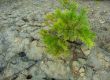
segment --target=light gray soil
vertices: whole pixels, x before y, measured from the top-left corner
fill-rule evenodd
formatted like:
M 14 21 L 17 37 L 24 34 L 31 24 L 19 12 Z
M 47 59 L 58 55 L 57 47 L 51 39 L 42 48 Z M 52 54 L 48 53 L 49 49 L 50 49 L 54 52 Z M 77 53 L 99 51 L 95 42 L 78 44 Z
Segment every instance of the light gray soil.
M 69 75 L 69 71 L 68 66 L 64 64 L 62 60 L 54 60 L 51 55 L 46 55 L 42 44 L 41 43 L 40 38 L 38 33 L 39 31 L 43 26 L 42 27 L 43 18 L 44 14 L 45 14 L 54 10 L 58 5 L 58 3 L 54 0 L 0 0 L 0 80 L 71 80 L 71 75 Z M 80 5 L 82 6 L 86 6 L 89 10 L 89 15 L 88 13 L 89 20 L 91 24 L 92 30 L 97 34 L 96 45 L 90 50 L 89 51 L 86 47 L 82 48 L 86 56 L 88 57 L 87 60 L 81 58 L 76 61 L 73 62 L 74 71 L 73 72 L 77 73 L 77 80 L 110 80 L 110 1 L 101 1 L 95 2 L 91 0 L 77 0 Z

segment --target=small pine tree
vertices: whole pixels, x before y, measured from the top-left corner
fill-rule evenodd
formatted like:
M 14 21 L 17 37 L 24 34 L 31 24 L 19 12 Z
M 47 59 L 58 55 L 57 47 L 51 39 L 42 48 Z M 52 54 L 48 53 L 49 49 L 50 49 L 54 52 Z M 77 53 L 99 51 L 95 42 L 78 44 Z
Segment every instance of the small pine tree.
M 46 26 L 48 26 L 48 27 L 47 31 L 46 29 L 42 29 L 40 32 L 42 37 L 42 39 L 46 47 L 47 52 L 55 56 L 61 56 L 59 55 L 67 56 L 70 52 L 71 54 L 70 45 L 72 43 L 78 43 L 78 41 L 82 42 L 88 46 L 89 48 L 93 46 L 94 44 L 93 40 L 95 36 L 93 32 L 91 31 L 90 26 L 87 15 L 86 10 L 83 8 L 82 8 L 79 10 L 78 4 L 73 0 L 58 0 L 62 6 L 63 9 L 56 9 L 54 12 L 50 13 L 47 14 L 45 20 Z
M 48 29 L 42 29 L 40 32 L 42 39 L 46 47 L 46 51 L 51 54 L 55 56 L 56 57 L 62 56 L 71 58 L 69 59 L 69 63 L 68 65 L 70 68 L 69 76 L 73 74 L 72 71 L 73 71 L 72 64 L 73 60 L 77 60 L 78 56 L 77 58 L 77 53 L 76 49 L 80 49 L 81 50 L 81 48 L 80 48 L 82 43 L 83 43 L 89 47 L 90 49 L 94 44 L 94 42 L 93 41 L 95 37 L 95 35 L 91 30 L 90 25 L 88 19 L 86 10 L 83 8 L 82 8 L 79 10 L 78 4 L 72 0 L 57 0 L 61 3 L 62 7 L 61 9 L 56 9 L 54 12 L 50 13 L 47 14 L 45 20 L 46 26 L 48 26 Z M 74 76 L 72 79 L 75 78 Z

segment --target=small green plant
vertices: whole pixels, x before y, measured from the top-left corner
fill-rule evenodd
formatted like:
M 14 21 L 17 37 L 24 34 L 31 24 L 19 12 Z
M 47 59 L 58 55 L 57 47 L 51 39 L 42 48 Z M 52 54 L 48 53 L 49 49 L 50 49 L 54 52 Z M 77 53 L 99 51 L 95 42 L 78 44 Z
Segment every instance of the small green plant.
M 78 5 L 74 0 L 58 0 L 60 3 L 62 7 L 61 9 L 57 9 L 53 12 L 47 14 L 45 20 L 46 26 L 48 26 L 48 29 L 43 29 L 40 31 L 42 39 L 46 47 L 47 52 L 55 56 L 59 56 L 61 55 L 66 56 L 71 53 L 71 48 L 70 44 L 78 43 L 78 41 L 82 42 L 90 48 L 94 45 L 94 42 L 93 41 L 95 37 L 94 33 L 92 32 L 90 26 L 87 15 L 87 12 L 85 8 L 81 8 L 80 11 Z
M 90 48 L 94 45 L 94 41 L 95 35 L 91 30 L 89 20 L 88 22 L 87 12 L 85 8 L 79 8 L 77 3 L 73 0 L 57 0 L 59 1 L 61 5 L 61 9 L 57 9 L 53 12 L 47 14 L 45 18 L 45 23 L 48 28 L 49 29 L 42 29 L 40 32 L 42 39 L 43 43 L 44 43 L 46 48 L 45 48 L 47 52 L 53 55 L 55 56 L 53 57 L 66 57 L 70 59 L 65 59 L 69 61 L 68 67 L 69 65 L 70 69 L 69 76 L 73 74 L 73 70 L 72 65 L 73 60 L 76 60 L 80 57 L 76 56 L 78 55 L 77 49 L 79 49 L 82 53 L 81 47 L 82 43 L 86 45 Z M 80 53 L 79 55 L 81 55 Z

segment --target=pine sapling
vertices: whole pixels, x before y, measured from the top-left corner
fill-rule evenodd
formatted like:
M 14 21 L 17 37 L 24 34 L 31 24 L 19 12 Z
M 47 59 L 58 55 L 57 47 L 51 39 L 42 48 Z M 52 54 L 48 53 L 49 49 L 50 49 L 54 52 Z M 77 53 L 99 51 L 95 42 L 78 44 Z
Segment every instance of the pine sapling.
M 73 60 L 77 60 L 79 58 L 78 55 L 77 49 L 81 50 L 81 45 L 84 44 L 88 46 L 90 49 L 93 45 L 94 47 L 94 41 L 95 35 L 91 30 L 90 24 L 87 16 L 87 12 L 85 8 L 79 8 L 77 3 L 73 0 L 58 0 L 61 5 L 61 9 L 57 9 L 53 12 L 47 14 L 45 18 L 45 23 L 47 27 L 48 25 L 48 29 L 43 29 L 40 31 L 41 37 L 43 42 L 46 47 L 47 48 L 45 48 L 47 52 L 57 57 L 62 56 L 66 57 L 71 56 L 70 61 L 70 68 Z

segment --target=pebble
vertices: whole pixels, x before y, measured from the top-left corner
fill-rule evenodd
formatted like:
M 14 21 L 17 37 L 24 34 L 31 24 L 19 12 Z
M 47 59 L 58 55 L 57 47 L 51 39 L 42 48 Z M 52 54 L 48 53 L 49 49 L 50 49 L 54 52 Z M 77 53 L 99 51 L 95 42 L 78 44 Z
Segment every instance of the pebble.
M 79 72 L 81 73 L 85 72 L 85 69 L 84 68 L 80 68 Z
M 83 77 L 85 76 L 85 73 L 81 73 L 80 76 Z
M 103 23 L 104 25 L 105 21 L 100 19 L 99 21 L 102 25 Z

